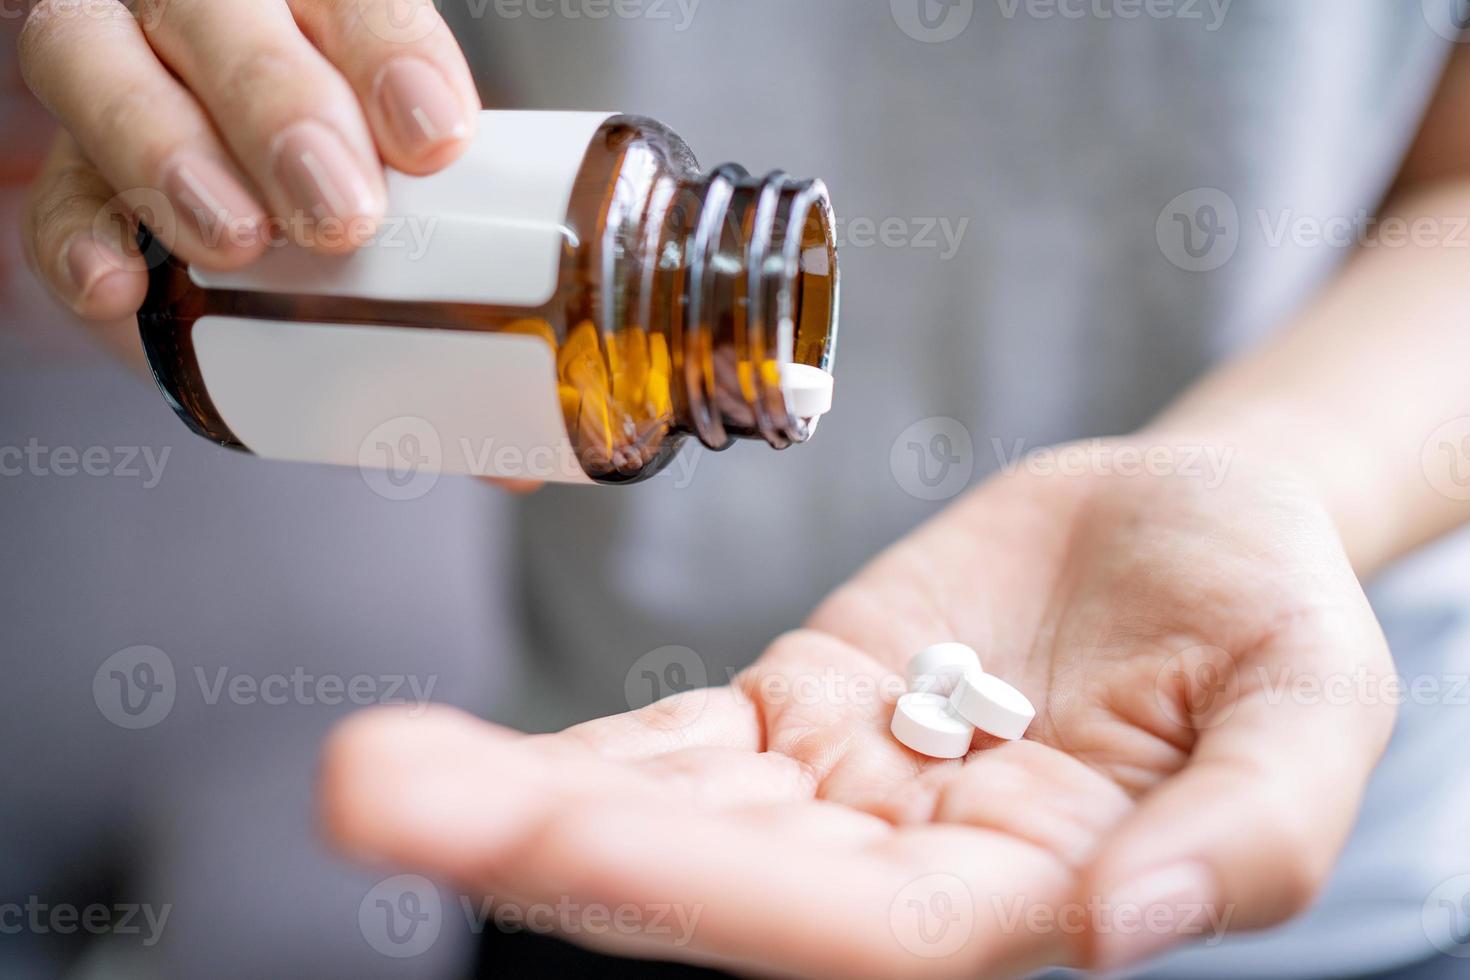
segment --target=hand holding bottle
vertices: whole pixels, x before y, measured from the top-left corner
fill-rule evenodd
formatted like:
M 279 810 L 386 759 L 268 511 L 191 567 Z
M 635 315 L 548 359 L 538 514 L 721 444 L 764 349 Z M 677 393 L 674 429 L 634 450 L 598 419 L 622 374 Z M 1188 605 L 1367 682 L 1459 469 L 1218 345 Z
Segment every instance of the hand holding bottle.
M 133 12 L 116 0 L 41 0 L 29 15 L 20 39 L 21 66 L 29 87 L 65 127 L 34 186 L 24 234 L 40 273 L 66 303 L 86 318 L 113 319 L 132 314 L 144 296 L 147 269 L 129 239 L 134 218 L 148 221 L 174 255 L 210 268 L 238 268 L 259 257 L 270 233 L 325 252 L 348 251 L 371 236 L 384 205 L 384 164 L 414 175 L 434 172 L 456 159 L 473 133 L 479 102 L 464 56 L 431 3 L 399 0 L 257 0 L 246 6 L 224 0 L 147 0 Z

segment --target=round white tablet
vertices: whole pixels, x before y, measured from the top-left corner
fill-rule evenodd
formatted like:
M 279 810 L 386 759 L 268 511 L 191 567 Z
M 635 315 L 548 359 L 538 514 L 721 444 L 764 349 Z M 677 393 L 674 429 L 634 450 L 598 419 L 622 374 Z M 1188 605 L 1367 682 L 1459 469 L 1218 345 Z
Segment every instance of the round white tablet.
M 929 646 L 912 658 L 906 666 L 906 680 L 911 691 L 940 694 L 947 696 L 953 692 L 961 677 L 970 672 L 978 672 L 982 669 L 980 658 L 972 648 L 962 643 L 954 642 L 943 642 Z
M 796 418 L 809 418 L 826 414 L 832 407 L 834 384 L 833 376 L 817 367 L 793 362 L 780 364 L 781 385 L 791 412 Z
M 1020 739 L 1035 716 L 1035 709 L 1028 699 L 1015 687 L 992 675 L 977 672 L 967 674 L 960 679 L 949 700 L 951 709 L 960 717 L 981 730 L 1001 739 L 1012 740 Z
M 969 750 L 974 728 L 952 711 L 946 698 L 938 694 L 909 693 L 899 697 L 891 724 L 891 732 L 902 744 L 919 753 L 935 758 L 950 759 L 963 757 Z

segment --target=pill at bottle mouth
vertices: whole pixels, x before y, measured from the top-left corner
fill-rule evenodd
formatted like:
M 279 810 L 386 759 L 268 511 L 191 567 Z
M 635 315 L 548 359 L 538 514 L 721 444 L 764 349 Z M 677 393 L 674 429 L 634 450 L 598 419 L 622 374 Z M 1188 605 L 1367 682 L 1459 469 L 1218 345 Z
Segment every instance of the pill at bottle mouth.
M 810 418 L 826 414 L 832 407 L 834 380 L 831 374 L 816 367 L 793 362 L 780 365 L 781 386 L 792 414 L 799 418 Z
M 918 753 L 938 759 L 962 758 L 969 751 L 974 727 L 955 714 L 944 696 L 930 693 L 909 693 L 901 696 L 896 704 L 890 730 L 898 741 Z
M 963 676 L 949 698 L 949 706 L 960 718 L 977 728 L 995 737 L 1006 740 L 1020 739 L 1035 716 L 1035 708 L 1022 692 L 1000 678 L 985 673 L 973 672 Z
M 905 673 L 909 690 L 948 696 L 952 693 L 962 676 L 973 671 L 977 672 L 982 670 L 980 658 L 972 648 L 962 643 L 950 641 L 931 645 L 909 660 Z

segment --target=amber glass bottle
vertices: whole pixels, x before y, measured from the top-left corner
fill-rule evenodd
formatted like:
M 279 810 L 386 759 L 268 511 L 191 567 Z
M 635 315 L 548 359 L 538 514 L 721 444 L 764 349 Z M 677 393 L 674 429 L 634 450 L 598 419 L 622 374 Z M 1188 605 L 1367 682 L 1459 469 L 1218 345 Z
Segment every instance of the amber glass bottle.
M 139 324 L 153 372 L 168 401 L 194 431 L 219 443 L 276 458 L 363 465 L 371 441 L 405 431 L 428 432 L 438 447 L 430 464 L 445 471 L 575 482 L 622 483 L 649 477 L 669 461 L 686 436 L 718 451 L 737 439 L 761 439 L 777 450 L 808 439 L 817 419 L 798 415 L 782 373 L 787 363 L 831 372 L 836 335 L 838 280 L 831 205 L 824 185 L 776 173 L 757 179 L 733 164 L 702 173 L 685 142 L 652 119 L 604 113 L 486 112 L 470 152 L 442 174 L 422 179 L 390 174 L 388 216 L 374 241 L 349 256 L 322 256 L 294 246 L 274 247 L 257 265 L 229 274 L 190 268 L 165 253 L 155 265 Z

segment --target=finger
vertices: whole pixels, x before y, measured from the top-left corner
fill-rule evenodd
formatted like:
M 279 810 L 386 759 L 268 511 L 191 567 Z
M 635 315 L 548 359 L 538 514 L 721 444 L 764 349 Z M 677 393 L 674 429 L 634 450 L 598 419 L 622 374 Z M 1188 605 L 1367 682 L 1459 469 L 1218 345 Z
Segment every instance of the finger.
M 384 208 L 385 188 L 381 163 L 357 98 L 348 83 L 300 32 L 284 0 L 253 0 L 248 16 L 241 16 L 238 5 L 210 0 L 167 0 L 148 21 L 148 40 L 167 66 L 181 77 L 219 126 L 234 156 L 265 194 L 273 214 L 284 221 L 286 231 L 296 242 L 330 254 L 348 251 L 368 241 Z
M 1083 958 L 1095 968 L 1112 969 L 1142 960 L 1178 942 L 1238 929 L 1257 929 L 1279 924 L 1306 908 L 1323 885 L 1353 825 L 1366 781 L 1386 742 L 1392 721 L 1391 709 L 1360 704 L 1275 702 L 1261 690 L 1244 690 L 1225 719 L 1215 706 L 1216 726 L 1201 733 L 1186 768 L 1144 797 L 1139 807 L 1107 842 L 1087 875 L 1082 891 L 1118 916 L 1132 916 L 1146 923 L 1143 927 L 1092 929 L 1084 937 Z M 1274 660 L 1320 680 L 1354 669 L 1351 652 L 1378 629 L 1365 611 L 1320 648 L 1297 646 L 1290 638 Z
M 395 710 L 364 711 L 337 728 L 324 747 L 320 793 L 325 824 L 331 836 L 350 849 L 407 863 L 449 867 L 459 862 L 493 863 L 556 813 L 589 799 L 636 798 L 661 806 L 673 800 L 696 800 L 723 805 L 766 801 L 810 791 L 797 766 L 777 756 L 749 752 L 719 786 L 712 786 L 719 774 L 708 764 L 693 768 L 687 758 L 661 773 L 597 756 L 579 739 L 519 735 L 453 710 L 435 708 L 416 718 Z
M 656 756 L 639 762 L 636 767 L 656 780 L 663 791 L 707 808 L 719 808 L 796 800 L 810 801 L 816 789 L 812 771 L 794 759 L 778 753 L 753 752 L 745 749 L 700 747 Z
M 824 795 L 854 805 L 882 794 L 892 786 L 910 780 L 923 764 L 918 756 L 893 739 L 889 731 L 894 703 L 904 691 L 903 680 L 857 647 L 821 632 L 803 628 L 778 637 L 757 662 L 738 676 L 735 686 L 760 707 L 766 749 L 790 755 L 809 767 L 823 787 Z
M 238 267 L 256 258 L 264 246 L 259 230 L 264 216 L 261 206 L 245 185 L 200 106 L 156 59 L 136 22 L 121 5 L 100 0 L 50 0 L 32 9 L 20 40 L 21 65 L 29 87 L 74 136 L 85 155 L 131 208 L 143 215 L 167 247 L 186 260 L 220 268 Z
M 60 135 L 30 190 L 23 220 L 23 237 L 31 263 L 54 294 L 79 315 L 94 320 L 114 320 L 130 317 L 142 302 L 147 286 L 147 265 L 131 241 L 132 220 L 103 177 L 89 164 L 69 135 Z
M 760 751 L 762 744 L 761 718 L 755 704 L 735 686 L 703 688 L 672 695 L 639 709 L 582 723 L 545 738 L 553 741 L 575 743 L 611 759 L 639 759 L 697 746 L 737 748 L 752 752 Z
M 432 2 L 406 4 L 401 0 L 290 0 L 291 9 L 306 34 L 347 79 L 365 110 L 382 157 L 390 165 L 409 174 L 427 174 L 442 168 L 462 153 L 475 128 L 480 101 L 463 54 Z
M 604 766 L 573 765 L 558 773 L 549 772 L 544 756 L 519 750 L 529 739 L 452 709 L 433 707 L 418 717 L 384 709 L 359 712 L 333 730 L 323 749 L 319 795 L 327 834 L 346 848 L 366 854 L 434 865 L 452 862 L 467 850 L 491 851 L 513 846 L 515 838 L 574 790 L 617 789 Z M 486 823 L 486 810 L 495 812 L 496 820 Z
M 325 753 L 321 794 L 328 832 L 359 854 L 447 877 L 529 907 L 632 908 L 668 924 L 672 915 L 682 928 L 570 934 L 567 938 L 611 951 L 690 960 L 788 974 L 853 977 L 1012 975 L 1063 953 L 1055 935 L 1003 921 L 1020 911 L 993 899 L 1019 895 L 1040 910 L 1068 895 L 1073 879 L 1062 863 L 1039 847 L 970 827 L 909 827 L 894 831 L 881 821 L 834 804 L 811 801 L 809 814 L 760 794 L 755 806 L 711 809 L 699 798 L 658 792 L 660 782 L 637 767 L 601 760 L 568 743 L 518 737 L 441 708 L 415 719 L 388 708 L 359 714 L 333 734 Z M 954 943 L 935 956 L 925 927 L 900 932 L 895 918 L 920 899 L 927 905 L 937 883 L 946 900 L 960 901 L 965 918 L 952 933 L 947 909 L 940 909 L 940 939 Z

